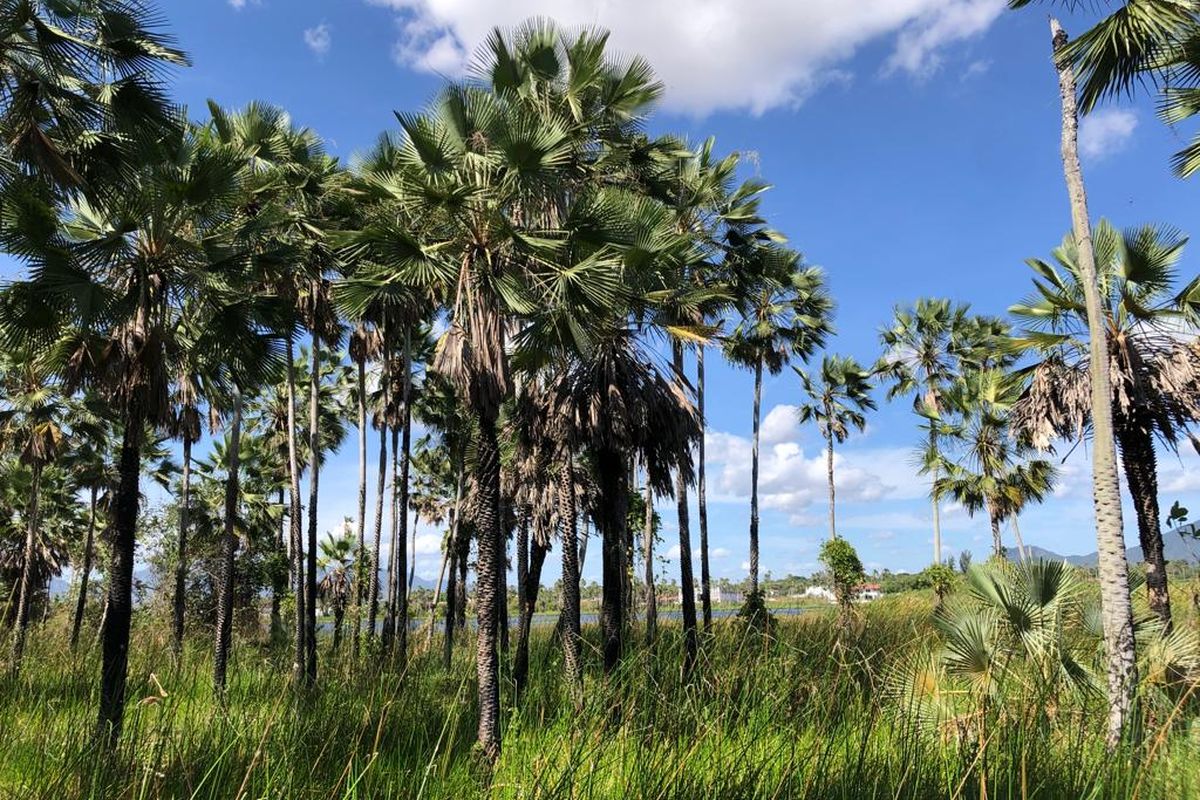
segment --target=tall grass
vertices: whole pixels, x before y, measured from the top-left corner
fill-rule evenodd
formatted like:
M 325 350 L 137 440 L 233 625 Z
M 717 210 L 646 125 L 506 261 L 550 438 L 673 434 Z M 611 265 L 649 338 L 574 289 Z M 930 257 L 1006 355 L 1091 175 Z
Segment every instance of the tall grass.
M 439 650 L 416 654 L 402 673 L 369 657 L 357 664 L 325 654 L 317 690 L 297 694 L 289 685 L 290 656 L 247 639 L 238 641 L 224 701 L 212 693 L 210 643 L 195 636 L 178 667 L 173 664 L 166 630 L 139 619 L 131 654 L 129 711 L 121 748 L 113 754 L 91 748 L 98 657 L 92 651 L 70 654 L 53 621 L 34 636 L 21 677 L 0 679 L 0 796 L 16 798 L 618 798 L 932 798 L 1142 798 L 1200 796 L 1200 738 L 1189 734 L 1195 712 L 1189 708 L 1145 734 L 1141 744 L 1109 757 L 1102 748 L 1102 708 L 1062 709 L 1080 715 L 1068 734 L 1038 726 L 1044 715 L 1006 714 L 984 741 L 961 741 L 922 728 L 886 704 L 881 686 L 888 668 L 916 648 L 930 646 L 929 603 L 903 598 L 872 604 L 851 632 L 840 634 L 832 614 L 780 619 L 771 637 L 747 631 L 734 620 L 722 621 L 706 643 L 702 663 L 690 682 L 682 680 L 680 630 L 668 624 L 656 649 L 632 649 L 615 675 L 601 676 L 595 641 L 584 646 L 591 660 L 581 709 L 562 691 L 559 650 L 549 627 L 534 630 L 530 685 L 521 699 L 504 692 L 504 751 L 495 767 L 485 765 L 476 754 L 473 646 L 460 646 L 450 670 L 442 669 Z

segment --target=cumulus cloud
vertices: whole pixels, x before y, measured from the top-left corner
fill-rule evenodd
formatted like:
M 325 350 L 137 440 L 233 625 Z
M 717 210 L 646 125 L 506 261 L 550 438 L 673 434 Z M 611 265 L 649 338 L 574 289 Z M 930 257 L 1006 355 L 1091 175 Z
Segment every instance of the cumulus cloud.
M 610 29 L 614 48 L 646 56 L 668 88 L 663 102 L 670 109 L 699 115 L 721 109 L 747 109 L 758 114 L 772 108 L 797 105 L 821 85 L 848 79 L 843 65 L 860 47 L 883 40 L 893 49 L 882 70 L 926 77 L 939 68 L 945 46 L 982 34 L 1004 9 L 1004 0 L 812 0 L 788 3 L 777 0 L 744 0 L 740 3 L 717 3 L 706 0 L 510 0 L 502 4 L 482 0 L 366 0 L 397 11 L 399 34 L 393 53 L 399 63 L 421 71 L 452 75 L 463 74 L 472 54 L 494 26 L 510 27 L 534 16 L 552 17 L 567 26 L 597 25 Z
M 261 0 L 228 0 L 229 5 L 235 10 L 239 11 L 243 9 L 248 5 L 258 5 Z
M 319 57 L 326 55 L 329 51 L 332 45 L 332 31 L 331 27 L 328 23 L 324 22 L 312 28 L 305 29 L 303 33 L 303 38 L 306 45 L 313 53 Z
M 1119 109 L 1101 109 L 1083 118 L 1079 128 L 1079 148 L 1083 155 L 1094 160 L 1100 160 L 1121 150 L 1127 145 L 1137 127 L 1138 121 L 1136 114 L 1132 111 Z
M 760 446 L 770 446 L 799 438 L 800 428 L 797 413 L 797 406 L 785 404 L 780 404 L 775 406 L 769 411 L 764 419 L 760 428 Z
M 718 547 L 711 550 L 710 555 L 713 558 L 727 558 L 731 553 L 730 549 L 723 547 Z

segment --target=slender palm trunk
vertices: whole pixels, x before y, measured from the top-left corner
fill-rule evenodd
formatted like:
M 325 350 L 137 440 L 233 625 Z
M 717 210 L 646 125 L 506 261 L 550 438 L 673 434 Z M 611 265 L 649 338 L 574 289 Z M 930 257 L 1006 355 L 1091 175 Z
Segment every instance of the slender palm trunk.
M 173 651 L 177 659 L 182 652 L 184 635 L 187 564 L 187 550 L 189 526 L 191 457 L 192 443 L 190 436 L 185 434 L 183 438 L 183 458 L 180 493 L 179 524 L 173 605 Z
M 447 581 L 443 657 L 444 665 L 448 670 L 452 657 L 454 631 L 457 619 L 458 607 L 458 568 L 461 510 L 465 481 L 464 469 L 460 462 L 456 483 L 455 503 L 450 513 L 450 537 L 447 543 L 449 575 Z
M 89 517 L 88 531 L 86 539 L 81 570 L 79 590 L 70 639 L 70 648 L 73 652 L 77 647 L 86 607 L 88 589 L 94 549 L 94 536 L 97 518 L 97 510 L 98 488 L 94 486 L 90 490 Z
M 833 441 L 832 432 L 826 432 L 826 458 L 828 489 L 828 516 L 830 536 L 831 539 L 837 538 L 835 510 L 836 489 L 835 491 Z
M 497 551 L 496 555 L 499 573 L 498 599 L 496 608 L 498 644 L 502 655 L 507 656 L 509 647 L 508 584 L 508 529 L 506 519 L 506 508 L 503 492 L 500 493 L 501 500 L 499 508 L 500 529 L 496 544 Z
M 270 639 L 273 644 L 282 643 L 285 635 L 281 612 L 282 596 L 286 590 L 287 578 L 287 572 L 280 561 L 279 566 L 273 571 L 270 610 Z M 275 551 L 279 558 L 285 558 L 286 551 L 284 529 L 285 520 L 281 517 L 281 526 L 276 530 Z M 285 503 L 285 489 L 281 486 L 278 492 L 278 504 L 282 510 Z
M 502 568 L 497 562 L 497 540 L 500 534 L 499 506 L 500 480 L 500 463 L 495 416 L 482 412 L 479 416 L 479 435 L 477 447 L 477 484 L 474 520 L 477 527 L 478 548 L 476 574 L 477 621 L 478 629 L 477 643 L 478 717 L 477 741 L 482 751 L 489 760 L 494 761 L 500 754 L 499 708 L 499 662 L 497 650 L 497 606 L 500 597 Z
M 128 661 L 128 650 L 132 611 L 132 584 L 135 555 L 135 542 L 140 493 L 141 447 L 146 414 L 139 398 L 131 400 L 125 412 L 122 445 L 118 463 L 118 485 L 113 507 L 112 542 L 110 550 L 107 604 L 102 630 L 102 660 L 97 737 L 111 749 L 118 742 L 122 728 Z
M 234 559 L 237 546 L 235 527 L 239 498 L 240 436 L 242 417 L 242 396 L 239 388 L 235 386 L 233 390 L 233 404 L 228 455 L 228 473 L 226 482 L 219 585 L 218 590 L 216 637 L 214 659 L 214 689 L 218 695 L 223 695 L 226 686 L 227 666 L 231 648 L 234 583 Z
M 1172 619 L 1158 501 L 1158 486 L 1154 445 L 1148 426 L 1126 423 L 1118 426 L 1117 437 L 1128 487 L 1135 506 L 1140 544 L 1142 548 L 1149 604 L 1152 611 L 1161 621 L 1166 631 L 1172 631 Z
M 1001 559 L 1005 558 L 1005 551 L 1002 540 L 1001 520 L 998 512 L 991 501 L 986 504 L 993 543 L 993 555 L 997 558 Z
M 942 552 L 940 518 L 940 502 L 936 492 L 936 488 L 939 477 L 939 467 L 935 459 L 932 470 L 931 479 L 931 495 L 933 527 L 933 564 L 939 564 L 942 560 Z M 929 434 L 930 448 L 933 453 L 937 452 L 938 433 L 931 427 Z
M 653 646 L 657 635 L 657 600 L 654 576 L 654 509 L 653 502 L 655 497 L 647 475 L 647 481 L 644 491 L 645 516 L 643 536 L 644 580 L 646 600 L 646 642 L 648 647 Z
M 460 533 L 458 544 L 457 563 L 459 577 L 456 588 L 455 628 L 459 631 L 466 632 L 467 600 L 467 587 L 471 538 L 465 534 L 465 527 Z
M 1029 554 L 1024 545 L 1023 538 L 1021 534 L 1018 519 L 1019 514 L 1013 513 L 1010 519 L 1019 558 L 1022 562 L 1029 560 Z
M 763 375 L 763 364 L 761 357 L 756 360 L 754 371 L 754 387 L 752 403 L 752 450 L 750 516 L 749 541 L 749 588 L 751 598 L 759 592 L 760 549 L 759 542 L 759 508 L 758 495 L 760 448 L 760 429 L 761 399 Z
M 574 489 L 573 458 L 571 452 L 566 452 L 561 462 L 557 502 L 559 507 L 560 535 L 562 542 L 562 641 L 564 652 L 564 670 L 568 689 L 578 708 L 582 700 L 582 677 L 580 623 L 579 559 L 577 547 L 577 520 Z
M 305 580 L 306 608 L 305 639 L 305 675 L 309 684 L 315 684 L 317 677 L 317 651 L 316 640 L 318 505 L 321 448 L 319 427 L 321 368 L 321 342 L 314 329 L 311 340 L 311 366 L 309 424 L 310 477 L 307 528 L 307 558 Z
M 597 470 L 601 484 L 599 505 L 604 510 L 600 516 L 602 553 L 602 591 L 601 614 L 602 647 L 604 671 L 608 674 L 615 670 L 622 657 L 625 610 L 623 606 L 624 560 L 624 543 L 627 520 L 628 490 L 625 481 L 625 473 L 619 454 L 611 452 L 597 452 Z
M 386 493 L 387 463 L 387 425 L 381 425 L 379 433 L 379 447 L 375 519 L 368 607 L 368 639 L 373 639 L 376 634 L 380 592 L 380 562 L 382 534 L 384 518 L 384 500 Z M 389 383 L 388 360 L 384 358 L 382 368 L 382 383 L 383 405 L 385 410 L 388 402 L 387 394 Z
M 295 685 L 300 687 L 307 679 L 306 663 L 306 590 L 302 533 L 300 489 L 300 473 L 297 448 L 296 411 L 296 380 L 293 342 L 289 335 L 286 345 L 287 391 L 287 429 L 289 488 L 289 532 L 292 570 L 294 582 L 295 612 L 293 679 Z
M 341 603 L 335 603 L 333 608 L 334 618 L 334 626 L 332 648 L 332 652 L 335 654 L 339 652 L 342 639 L 342 631 L 345 614 L 345 605 Z
M 407 639 L 409 623 L 408 590 L 403 579 L 408 570 L 407 534 L 409 499 L 409 481 L 411 458 L 411 375 L 412 369 L 410 336 L 406 329 L 404 343 L 405 349 L 403 362 L 404 372 L 402 401 L 403 411 L 402 453 L 398 483 L 398 523 L 399 527 L 397 541 L 398 552 L 396 562 L 396 610 L 395 615 L 397 659 L 402 668 L 407 661 Z
M 33 566 L 38 526 L 38 518 L 42 464 L 34 462 L 31 466 L 32 479 L 27 511 L 26 529 L 15 633 L 11 650 L 11 669 L 14 675 L 19 672 L 27 635 L 32 597 Z
M 1138 680 L 1130 592 L 1123 534 L 1122 515 L 1112 419 L 1108 350 L 1097 282 L 1085 187 L 1077 151 L 1078 123 L 1075 73 L 1070 61 L 1057 57 L 1067 42 L 1067 35 L 1053 17 L 1050 24 L 1062 105 L 1062 129 L 1061 146 L 1065 180 L 1070 201 L 1078 264 L 1083 284 L 1088 322 L 1091 389 L 1091 414 L 1094 435 L 1093 458 L 1093 493 L 1096 519 L 1103 625 L 1107 659 L 1109 714 L 1107 742 L 1110 748 L 1116 746 L 1121 738 L 1132 709 L 1133 695 Z
M 687 485 L 683 471 L 677 471 L 675 480 L 680 550 L 680 571 L 684 641 L 684 675 L 690 676 L 698 656 L 697 622 L 694 591 L 694 581 L 692 565 Z M 676 380 L 683 389 L 683 351 L 681 342 L 675 341 L 672 345 L 673 364 Z M 690 453 L 684 453 L 683 457 L 690 457 Z
M 697 370 L 697 403 L 701 429 L 701 434 L 698 444 L 698 465 L 697 482 L 698 512 L 701 564 L 701 599 L 703 626 L 706 633 L 712 629 L 711 577 L 710 571 L 708 537 L 708 523 L 706 493 L 705 434 L 706 425 L 705 408 L 705 351 L 702 344 L 696 348 Z
M 367 430 L 366 397 L 367 385 L 366 380 L 365 359 L 359 359 L 357 366 L 357 393 L 359 444 L 358 450 L 359 482 L 357 532 L 357 553 L 355 565 L 356 578 L 354 582 L 355 600 L 352 639 L 352 655 L 356 660 L 359 654 L 362 620 L 363 603 L 365 598 L 364 575 L 363 568 L 366 563 L 365 538 L 365 519 L 367 504 Z
M 392 455 L 391 466 L 391 491 L 390 496 L 391 524 L 389 538 L 389 558 L 387 572 L 387 596 L 384 605 L 384 615 L 382 637 L 383 651 L 390 653 L 394 643 L 396 627 L 397 560 L 399 548 L 397 541 L 399 526 L 398 496 L 399 492 L 399 471 L 400 433 L 399 426 L 393 425 L 390 430 Z
M 434 588 L 434 595 L 430 608 L 429 620 L 426 634 L 425 651 L 431 650 L 434 630 L 436 623 L 436 615 L 442 591 L 443 582 L 446 578 L 447 565 L 452 551 L 447 540 L 443 549 L 437 582 Z
M 529 642 L 533 617 L 535 612 L 540 586 L 540 578 L 548 548 L 544 543 L 533 540 L 528 567 L 523 584 L 525 588 L 520 593 L 520 614 L 518 638 L 514 660 L 513 677 L 516 693 L 519 697 L 527 685 L 529 665 Z

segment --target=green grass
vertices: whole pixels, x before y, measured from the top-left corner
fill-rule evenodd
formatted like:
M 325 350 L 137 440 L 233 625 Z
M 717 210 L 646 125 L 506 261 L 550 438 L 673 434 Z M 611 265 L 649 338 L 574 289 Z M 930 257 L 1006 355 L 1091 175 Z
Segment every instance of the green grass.
M 1012 709 L 998 717 L 983 744 L 926 733 L 886 704 L 880 686 L 889 664 L 929 642 L 928 600 L 903 597 L 866 606 L 858 629 L 841 639 L 829 613 L 781 619 L 771 639 L 743 631 L 735 621 L 723 621 L 704 645 L 702 664 L 690 684 L 680 678 L 679 628 L 668 623 L 654 652 L 634 646 L 617 675 L 600 676 L 594 641 L 589 641 L 584 707 L 577 711 L 561 688 L 559 651 L 550 627 L 535 628 L 531 659 L 532 684 L 518 704 L 504 691 L 504 751 L 494 769 L 482 764 L 474 748 L 475 725 L 473 647 L 459 647 L 451 670 L 441 668 L 438 638 L 433 653 L 414 656 L 407 672 L 323 656 L 318 691 L 298 697 L 289 686 L 290 657 L 243 637 L 237 643 L 227 700 L 222 706 L 211 693 L 208 640 L 196 633 L 180 666 L 173 666 L 164 630 L 142 618 L 135 627 L 126 733 L 115 755 L 91 749 L 98 654 L 67 654 L 58 619 L 34 633 L 22 676 L 0 678 L 0 798 L 624 798 L 933 798 L 1143 798 L 1200 796 L 1200 740 L 1191 710 L 1146 731 L 1141 744 L 1108 757 L 1101 746 L 1102 707 L 1060 709 L 1079 716 L 1072 724 L 1046 727 L 1045 716 Z

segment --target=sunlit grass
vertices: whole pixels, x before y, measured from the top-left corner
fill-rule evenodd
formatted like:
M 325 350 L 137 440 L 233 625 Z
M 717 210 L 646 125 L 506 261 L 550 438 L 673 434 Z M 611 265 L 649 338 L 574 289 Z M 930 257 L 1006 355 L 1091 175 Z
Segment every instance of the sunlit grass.
M 356 666 L 344 651 L 337 659 L 324 652 L 318 691 L 297 695 L 290 686 L 290 655 L 245 638 L 238 641 L 226 702 L 218 702 L 211 689 L 209 642 L 195 633 L 180 666 L 173 665 L 165 634 L 143 618 L 135 629 L 126 733 L 115 755 L 91 750 L 98 655 L 89 648 L 68 653 L 56 619 L 35 634 L 22 677 L 0 681 L 0 796 L 20 798 L 385 798 L 595 798 L 810 797 L 814 798 L 1041 797 L 1200 797 L 1199 745 L 1188 710 L 1167 729 L 1148 731 L 1139 747 L 1108 757 L 1101 744 L 1102 707 L 1088 707 L 1075 735 L 1050 734 L 1016 715 L 981 746 L 923 732 L 886 707 L 880 687 L 887 667 L 912 649 L 930 645 L 929 602 L 908 597 L 867 606 L 856 630 L 840 637 L 832 614 L 781 619 L 772 639 L 745 631 L 733 620 L 722 620 L 705 646 L 702 662 L 692 682 L 683 681 L 677 626 L 668 623 L 655 650 L 633 647 L 616 675 L 602 677 L 592 651 L 582 708 L 577 711 L 560 685 L 559 647 L 549 626 L 534 630 L 531 685 L 518 703 L 505 691 L 504 754 L 490 770 L 476 755 L 473 646 L 459 646 L 450 671 L 441 668 L 439 638 L 432 653 L 417 653 L 404 673 L 368 658 Z

